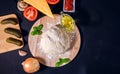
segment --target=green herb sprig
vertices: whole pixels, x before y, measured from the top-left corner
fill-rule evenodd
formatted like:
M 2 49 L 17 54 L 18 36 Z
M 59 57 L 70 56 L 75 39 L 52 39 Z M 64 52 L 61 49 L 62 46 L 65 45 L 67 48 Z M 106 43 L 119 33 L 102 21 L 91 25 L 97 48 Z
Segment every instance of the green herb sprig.
M 33 27 L 33 31 L 31 33 L 32 36 L 37 35 L 43 34 L 42 33 L 42 31 L 41 31 L 43 27 L 43 24 L 40 24 L 40 25 Z
M 59 58 L 58 62 L 56 62 L 55 67 L 60 67 L 62 64 L 67 63 L 71 60 L 68 58 Z

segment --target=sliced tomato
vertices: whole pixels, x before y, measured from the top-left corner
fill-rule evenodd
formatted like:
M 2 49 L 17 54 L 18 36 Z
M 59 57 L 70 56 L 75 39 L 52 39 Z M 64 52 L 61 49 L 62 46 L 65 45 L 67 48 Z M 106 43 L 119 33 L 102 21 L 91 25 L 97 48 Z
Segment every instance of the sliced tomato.
M 46 0 L 48 3 L 53 5 L 59 3 L 60 0 Z
M 38 13 L 37 9 L 31 6 L 30 6 L 26 8 L 25 9 L 23 13 L 24 17 L 29 20 L 32 21 L 33 21 L 37 18 L 38 14 Z

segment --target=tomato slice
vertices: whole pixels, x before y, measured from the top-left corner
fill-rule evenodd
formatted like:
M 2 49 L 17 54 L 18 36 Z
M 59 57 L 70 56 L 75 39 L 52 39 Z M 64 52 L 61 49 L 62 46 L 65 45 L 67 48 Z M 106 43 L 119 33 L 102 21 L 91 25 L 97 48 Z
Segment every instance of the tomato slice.
M 60 0 L 45 0 L 50 4 L 54 5 L 58 3 L 59 3 Z
M 24 17 L 29 20 L 32 21 L 33 21 L 37 18 L 38 14 L 38 13 L 37 9 L 31 6 L 30 6 L 26 8 L 25 9 L 23 13 Z

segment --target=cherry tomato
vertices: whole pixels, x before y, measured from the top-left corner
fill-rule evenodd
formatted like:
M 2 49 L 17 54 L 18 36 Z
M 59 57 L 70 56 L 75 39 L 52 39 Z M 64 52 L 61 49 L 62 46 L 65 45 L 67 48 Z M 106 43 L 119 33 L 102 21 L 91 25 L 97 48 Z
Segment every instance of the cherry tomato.
M 38 14 L 38 13 L 37 9 L 31 6 L 30 6 L 26 8 L 25 9 L 23 13 L 24 17 L 29 20 L 32 21 L 33 21 L 37 18 Z
M 54 5 L 58 3 L 59 3 L 60 0 L 45 0 L 50 4 Z

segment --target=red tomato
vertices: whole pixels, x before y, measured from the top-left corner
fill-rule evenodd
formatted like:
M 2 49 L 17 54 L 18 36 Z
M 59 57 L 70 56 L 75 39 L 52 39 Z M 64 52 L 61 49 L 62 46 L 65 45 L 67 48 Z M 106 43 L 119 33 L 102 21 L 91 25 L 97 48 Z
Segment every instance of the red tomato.
M 32 21 L 33 21 L 37 18 L 38 14 L 38 13 L 37 9 L 31 6 L 30 6 L 26 8 L 25 9 L 23 13 L 24 17 L 29 20 Z
M 53 5 L 59 3 L 60 0 L 46 0 L 48 3 Z

